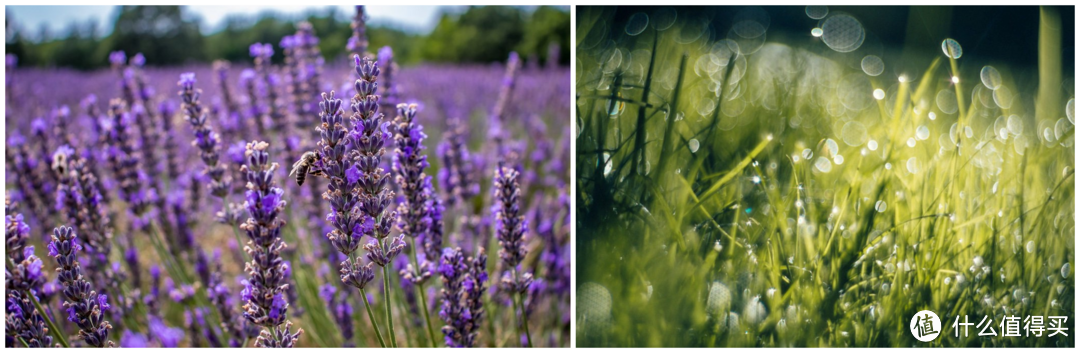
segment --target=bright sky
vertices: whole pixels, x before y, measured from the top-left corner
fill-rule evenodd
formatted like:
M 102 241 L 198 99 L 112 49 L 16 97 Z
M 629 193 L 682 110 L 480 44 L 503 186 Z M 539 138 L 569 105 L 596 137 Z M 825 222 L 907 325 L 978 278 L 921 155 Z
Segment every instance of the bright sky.
M 92 19 L 97 22 L 102 34 L 109 33 L 117 11 L 116 6 L 5 6 L 6 17 L 16 23 L 31 36 L 36 36 L 43 25 L 48 27 L 53 36 L 66 35 L 68 25 L 73 22 L 83 24 Z M 369 22 L 374 25 L 382 25 L 391 24 L 399 28 L 420 33 L 426 33 L 433 29 L 441 13 L 464 11 L 464 6 L 366 6 Z M 236 15 L 256 16 L 264 12 L 271 11 L 290 17 L 294 16 L 299 17 L 311 10 L 324 13 L 329 6 L 275 5 L 257 7 L 247 6 L 217 6 L 195 5 L 184 8 L 185 14 L 200 17 L 202 21 L 202 29 L 204 33 L 211 33 L 219 30 L 227 15 Z M 355 11 L 353 6 L 337 6 L 342 19 L 350 18 Z

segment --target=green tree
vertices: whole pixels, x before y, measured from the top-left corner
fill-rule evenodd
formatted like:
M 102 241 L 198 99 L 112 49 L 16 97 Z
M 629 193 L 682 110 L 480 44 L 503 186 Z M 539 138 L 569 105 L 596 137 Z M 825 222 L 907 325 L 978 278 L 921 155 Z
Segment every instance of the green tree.
M 205 60 L 203 41 L 198 22 L 183 19 L 180 6 L 121 6 L 108 46 L 112 51 L 122 50 L 131 55 L 137 52 L 143 53 L 149 64 L 166 65 L 178 64 L 189 61 Z

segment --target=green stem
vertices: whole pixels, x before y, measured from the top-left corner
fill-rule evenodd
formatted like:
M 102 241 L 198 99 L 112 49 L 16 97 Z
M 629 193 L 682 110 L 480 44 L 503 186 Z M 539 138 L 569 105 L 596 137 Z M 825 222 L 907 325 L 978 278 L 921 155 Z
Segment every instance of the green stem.
M 394 327 L 390 301 L 390 290 L 391 288 L 390 273 L 388 268 L 389 264 L 387 266 L 383 266 L 384 284 L 384 289 L 383 287 L 386 315 L 388 325 L 390 341 L 392 347 L 397 349 L 396 336 L 394 331 Z
M 527 340 L 527 347 L 532 348 L 533 346 L 529 329 L 528 324 L 528 320 L 524 304 L 524 294 L 519 292 L 515 301 L 518 306 L 521 313 L 521 318 L 522 328 L 526 336 Z
M 424 288 L 419 282 L 414 289 L 419 293 L 420 305 L 423 309 L 424 316 L 427 328 L 431 348 L 436 348 L 436 342 L 431 323 L 427 300 Z M 412 246 L 413 250 L 412 257 L 413 264 L 417 271 L 421 271 L 418 263 L 416 242 L 415 238 L 411 238 Z
M 70 346 L 66 339 L 66 335 L 58 329 L 58 328 L 53 322 L 47 313 L 40 304 L 35 295 L 34 295 L 28 291 L 26 293 L 31 300 L 35 308 L 43 319 L 45 320 L 48 327 L 53 336 L 59 341 L 60 345 L 66 348 Z
M 363 288 L 360 289 L 362 296 L 362 302 L 363 302 L 369 318 L 375 331 L 377 337 L 380 344 L 383 348 L 387 347 L 384 340 L 381 332 L 373 314 L 371 310 L 367 299 L 366 292 Z

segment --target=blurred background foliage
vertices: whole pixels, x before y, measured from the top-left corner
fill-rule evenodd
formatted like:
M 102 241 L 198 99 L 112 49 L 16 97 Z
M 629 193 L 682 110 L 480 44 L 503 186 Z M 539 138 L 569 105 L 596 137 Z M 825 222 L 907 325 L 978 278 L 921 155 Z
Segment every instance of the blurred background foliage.
M 178 6 L 121 6 L 115 19 L 112 33 L 102 33 L 93 21 L 69 24 L 63 34 L 38 33 L 31 35 L 18 25 L 19 19 L 6 15 L 6 53 L 17 55 L 20 66 L 54 67 L 58 66 L 89 70 L 108 66 L 108 52 L 119 50 L 129 53 L 142 52 L 146 57 L 148 65 L 173 65 L 222 59 L 237 62 L 250 61 L 248 46 L 254 42 L 273 43 L 276 50 L 274 62 L 282 62 L 282 53 L 278 44 L 282 37 L 296 33 L 296 21 L 271 12 L 264 13 L 254 18 L 247 16 L 232 16 L 227 18 L 219 31 L 207 35 L 200 32 L 202 23 L 186 15 L 185 8 Z M 560 64 L 569 64 L 570 13 L 565 9 L 543 6 L 529 9 L 509 6 L 470 7 L 460 14 L 443 11 L 434 30 L 427 34 L 420 34 L 385 25 L 369 25 L 367 32 L 372 48 L 393 45 L 396 60 L 405 65 L 426 62 L 459 63 L 485 63 L 505 60 L 510 51 L 517 51 L 524 58 L 547 61 L 551 44 L 557 44 Z M 351 32 L 350 25 L 352 13 L 344 13 L 334 6 L 323 10 L 306 13 L 301 18 L 312 23 L 320 40 L 320 50 L 329 61 L 345 53 L 345 44 Z

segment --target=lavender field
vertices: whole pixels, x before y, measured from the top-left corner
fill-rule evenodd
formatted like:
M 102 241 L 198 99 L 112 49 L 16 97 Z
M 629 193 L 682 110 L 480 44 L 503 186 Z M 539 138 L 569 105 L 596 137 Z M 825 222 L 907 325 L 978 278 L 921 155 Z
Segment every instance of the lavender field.
M 346 44 L 350 55 L 324 58 L 318 50 L 319 36 L 304 25 L 278 43 L 251 43 L 251 62 L 159 67 L 134 52 L 110 54 L 112 68 L 86 72 L 60 68 L 21 68 L 16 57 L 6 58 L 6 347 L 467 347 L 570 346 L 569 155 L 570 68 L 523 59 L 513 52 L 503 63 L 396 65 L 392 47 L 368 47 L 361 20 Z M 274 52 L 286 54 L 283 65 L 269 61 Z

